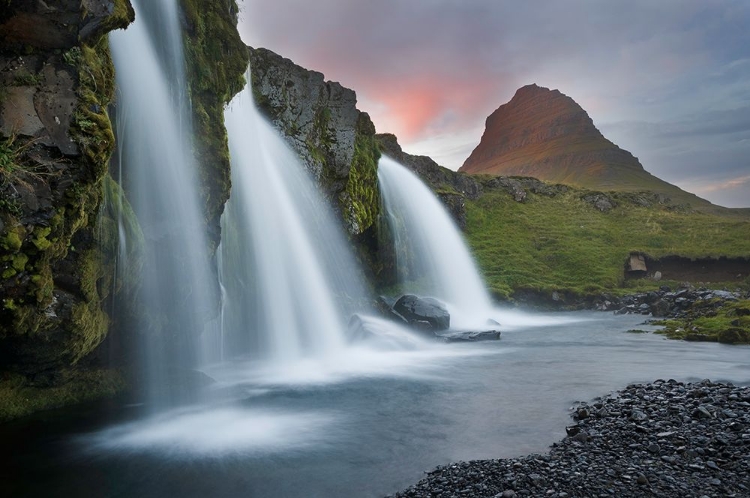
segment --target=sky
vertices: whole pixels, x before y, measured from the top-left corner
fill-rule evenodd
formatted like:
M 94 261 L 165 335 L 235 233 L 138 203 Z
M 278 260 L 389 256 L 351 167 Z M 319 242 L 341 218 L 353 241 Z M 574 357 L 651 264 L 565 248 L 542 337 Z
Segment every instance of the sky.
M 370 114 L 378 132 L 395 133 L 406 153 L 429 155 L 440 164 L 457 170 L 479 142 L 487 115 L 511 99 L 519 87 L 532 83 L 562 91 L 581 105 L 608 139 L 637 156 L 647 171 L 713 202 L 728 207 L 750 207 L 750 1 L 678 0 L 547 0 L 523 1 L 487 0 L 240 0 L 240 32 L 247 45 L 268 48 L 304 67 L 325 73 L 326 78 L 357 91 L 358 108 Z

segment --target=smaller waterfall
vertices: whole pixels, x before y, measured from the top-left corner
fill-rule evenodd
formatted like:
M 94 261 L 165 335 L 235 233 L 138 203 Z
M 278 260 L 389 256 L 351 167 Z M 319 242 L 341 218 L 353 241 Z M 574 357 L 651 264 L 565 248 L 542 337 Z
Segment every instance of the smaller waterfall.
M 330 356 L 343 349 L 345 342 L 344 320 L 365 295 L 360 273 L 329 207 L 325 204 L 299 159 L 255 107 L 249 86 L 231 102 L 225 113 L 232 166 L 232 193 L 222 219 L 222 239 L 219 262 L 224 299 L 222 340 L 225 352 L 249 354 L 278 363 L 288 363 L 304 358 Z
M 492 313 L 492 303 L 468 249 L 450 215 L 428 187 L 412 172 L 388 157 L 382 157 L 379 163 L 378 178 L 386 216 L 396 247 L 396 262 L 399 281 L 402 285 L 412 282 L 418 286 L 416 292 L 433 296 L 445 302 L 450 307 L 452 325 L 460 327 L 478 325 L 484 326 Z

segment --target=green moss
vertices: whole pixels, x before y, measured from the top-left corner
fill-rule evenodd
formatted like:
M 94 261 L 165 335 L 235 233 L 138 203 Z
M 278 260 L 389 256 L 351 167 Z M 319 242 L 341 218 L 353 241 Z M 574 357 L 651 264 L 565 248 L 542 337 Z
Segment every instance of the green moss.
M 23 233 L 23 228 L 19 224 L 15 229 L 9 230 L 5 237 L 3 238 L 2 243 L 3 248 L 9 251 L 17 251 L 21 248 L 24 235 L 20 235 Z
M 66 351 L 71 359 L 71 364 L 74 364 L 92 351 L 99 345 L 106 335 L 109 322 L 107 315 L 99 307 L 97 302 L 94 304 L 90 303 L 78 303 L 73 306 L 70 332 L 73 336 L 73 340 L 70 341 L 68 350 Z
M 125 260 L 120 262 L 117 272 L 112 283 L 112 291 L 117 292 L 124 290 L 129 293 L 136 288 L 140 281 L 145 243 L 143 234 L 138 220 L 120 185 L 108 174 L 103 180 L 104 192 L 104 200 L 98 218 L 98 229 L 96 233 L 96 239 L 103 253 L 113 259 L 117 258 L 120 247 L 126 247 Z M 125 238 L 125 244 L 121 243 L 120 238 L 123 234 Z
M 49 227 L 39 227 L 34 232 L 34 236 L 32 240 L 33 245 L 39 250 L 43 251 L 47 249 L 52 245 L 51 241 L 46 238 L 50 235 L 52 229 Z
M 61 372 L 62 380 L 61 385 L 50 387 L 38 387 L 21 375 L 9 374 L 0 377 L 0 421 L 5 421 L 25 416 L 41 410 L 46 410 L 113 396 L 123 391 L 127 387 L 121 372 L 109 370 L 79 371 L 68 371 Z
M 18 272 L 24 271 L 27 263 L 29 259 L 27 255 L 22 253 L 18 253 L 13 257 L 11 266 Z
M 367 113 L 361 113 L 357 123 L 352 163 L 346 187 L 340 201 L 343 206 L 347 223 L 356 233 L 361 233 L 373 226 L 377 222 L 380 204 L 380 200 L 377 179 L 377 164 L 380 157 L 380 151 L 376 142 L 374 127 Z

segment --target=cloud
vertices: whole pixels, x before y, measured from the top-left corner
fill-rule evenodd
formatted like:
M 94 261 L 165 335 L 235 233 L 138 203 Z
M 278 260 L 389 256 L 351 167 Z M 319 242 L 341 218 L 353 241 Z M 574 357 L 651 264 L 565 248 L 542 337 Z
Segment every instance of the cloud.
M 461 136 L 465 142 L 467 130 L 478 130 L 492 111 L 510 99 L 518 87 L 532 82 L 564 92 L 584 107 L 598 126 L 614 131 L 613 140 L 643 159 L 646 169 L 661 177 L 661 163 L 674 164 L 683 151 L 695 148 L 696 138 L 709 134 L 717 138 L 706 142 L 713 150 L 720 146 L 718 140 L 746 130 L 750 91 L 750 3 L 689 0 L 678 2 L 655 2 L 648 0 L 601 2 L 592 0 L 516 2 L 493 0 L 317 0 L 243 0 L 240 29 L 248 45 L 268 47 L 306 67 L 313 68 L 357 91 L 361 108 L 371 113 L 378 130 L 395 132 L 408 152 L 411 145 L 428 143 L 431 137 Z M 624 123 L 648 123 L 655 136 L 626 132 Z M 660 156 L 659 164 L 647 164 L 644 159 Z M 454 155 L 450 167 L 457 168 L 462 163 Z M 475 134 L 476 145 L 482 132 Z

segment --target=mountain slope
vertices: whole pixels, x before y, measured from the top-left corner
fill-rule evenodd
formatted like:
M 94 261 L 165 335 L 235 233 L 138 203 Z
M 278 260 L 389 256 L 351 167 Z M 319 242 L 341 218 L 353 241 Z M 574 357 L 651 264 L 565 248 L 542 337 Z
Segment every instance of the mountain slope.
M 485 131 L 479 144 L 472 152 L 459 171 L 475 174 L 512 175 L 526 176 L 603 191 L 653 191 L 667 196 L 674 202 L 705 210 L 720 211 L 724 209 L 666 182 L 647 172 L 635 156 L 606 139 L 595 126 L 585 110 L 572 99 L 557 90 L 552 90 L 532 84 L 520 88 L 509 102 L 501 106 L 487 118 Z

